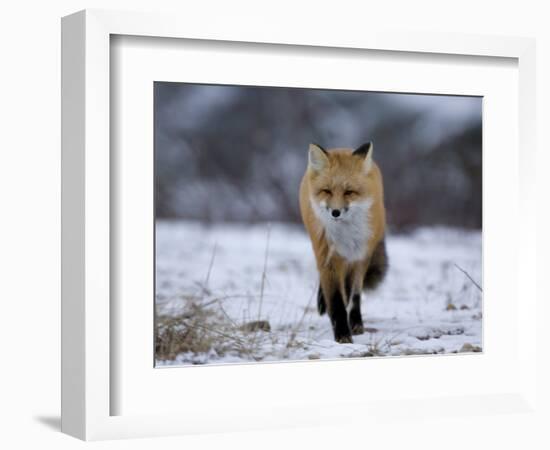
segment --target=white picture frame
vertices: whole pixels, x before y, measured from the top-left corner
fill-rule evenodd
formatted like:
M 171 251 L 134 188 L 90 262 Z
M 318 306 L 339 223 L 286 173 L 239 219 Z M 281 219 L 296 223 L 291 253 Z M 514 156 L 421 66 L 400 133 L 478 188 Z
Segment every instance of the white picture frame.
M 332 423 L 380 416 L 387 420 L 402 420 L 404 414 L 418 415 L 430 405 L 436 405 L 439 416 L 489 414 L 510 411 L 520 414 L 535 414 L 540 406 L 536 404 L 536 297 L 535 268 L 536 236 L 528 231 L 535 228 L 533 184 L 535 140 L 535 45 L 533 39 L 369 30 L 360 34 L 342 27 L 337 34 L 326 35 L 322 30 L 286 28 L 251 22 L 237 28 L 222 21 L 205 26 L 192 18 L 168 15 L 88 10 L 65 17 L 62 23 L 62 147 L 62 431 L 85 440 L 155 436 L 215 431 L 228 431 Z M 282 404 L 255 413 L 236 411 L 234 405 L 219 404 L 220 413 L 210 415 L 190 412 L 113 414 L 113 392 L 119 388 L 111 373 L 112 358 L 118 357 L 112 346 L 117 324 L 113 322 L 110 301 L 114 282 L 111 278 L 111 186 L 116 175 L 110 169 L 111 39 L 112 35 L 153 37 L 326 48 L 331 50 L 360 49 L 428 55 L 437 54 L 509 58 L 517 61 L 519 89 L 518 103 L 519 179 L 511 189 L 521 200 L 516 211 L 523 218 L 517 225 L 519 233 L 511 245 L 519 260 L 533 262 L 517 266 L 517 283 L 521 283 L 523 295 L 517 319 L 518 375 L 511 391 L 455 397 L 428 396 L 420 400 L 403 392 L 393 398 L 346 404 L 345 410 L 330 408 L 330 401 L 300 405 Z M 328 366 L 310 365 L 294 369 L 311 374 Z M 274 366 L 265 365 L 254 369 L 261 377 L 274 370 Z M 357 370 L 357 365 L 347 365 L 345 370 Z M 235 416 L 223 421 L 224 414 Z M 330 370 L 342 370 L 333 364 Z M 396 401 L 401 407 L 395 411 Z

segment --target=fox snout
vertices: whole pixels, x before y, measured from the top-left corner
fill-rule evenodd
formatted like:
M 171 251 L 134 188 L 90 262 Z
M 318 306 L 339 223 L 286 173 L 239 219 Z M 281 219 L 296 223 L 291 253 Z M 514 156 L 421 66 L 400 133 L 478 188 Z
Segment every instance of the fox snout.
M 335 205 L 331 206 L 331 205 L 324 202 L 322 202 L 320 206 L 324 207 L 329 216 L 333 219 L 341 219 L 345 217 L 349 210 L 349 206 L 345 205 Z
M 335 219 L 339 219 L 343 218 L 350 208 L 346 206 L 346 207 L 337 208 L 333 208 L 327 207 L 327 209 L 331 217 Z

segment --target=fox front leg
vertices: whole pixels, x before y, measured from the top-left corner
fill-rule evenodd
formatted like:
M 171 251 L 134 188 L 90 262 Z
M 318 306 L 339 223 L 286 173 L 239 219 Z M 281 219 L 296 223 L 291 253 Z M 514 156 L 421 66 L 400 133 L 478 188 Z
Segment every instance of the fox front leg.
M 326 306 L 326 310 L 331 321 L 335 340 L 340 343 L 351 343 L 352 341 L 351 333 L 348 322 L 348 316 L 345 304 L 344 297 L 345 293 L 342 292 L 342 288 L 339 284 L 330 279 L 325 278 L 321 280 L 322 290 Z
M 343 297 L 340 289 L 336 289 L 331 297 L 328 307 L 328 311 L 331 321 L 334 333 L 335 340 L 340 343 L 352 343 L 351 331 L 348 322 L 348 316 Z
M 351 331 L 352 335 L 359 335 L 364 333 L 364 327 L 362 319 L 361 308 L 360 304 L 361 300 L 361 293 L 354 293 L 352 296 L 352 305 L 349 318 Z
M 364 328 L 361 311 L 361 293 L 363 289 L 363 282 L 365 270 L 365 267 L 361 265 L 354 268 L 353 274 L 351 278 L 352 282 L 351 285 L 350 300 L 351 306 L 349 316 L 349 321 L 352 335 L 359 335 L 364 333 Z
M 326 312 L 326 304 L 322 288 L 320 285 L 318 289 L 317 300 L 317 307 L 319 315 L 323 316 Z

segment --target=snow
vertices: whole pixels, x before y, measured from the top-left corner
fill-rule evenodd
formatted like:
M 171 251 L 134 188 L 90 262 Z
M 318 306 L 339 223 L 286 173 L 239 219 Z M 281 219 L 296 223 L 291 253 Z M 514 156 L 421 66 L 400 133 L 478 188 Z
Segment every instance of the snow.
M 156 299 L 157 315 L 177 316 L 188 310 L 190 301 L 204 306 L 208 317 L 220 317 L 232 324 L 236 340 L 251 346 L 245 351 L 226 351 L 181 352 L 173 359 L 157 359 L 157 365 L 212 364 L 353 357 L 456 353 L 462 351 L 482 351 L 482 294 L 476 284 L 482 286 L 482 232 L 439 228 L 423 228 L 406 235 L 388 235 L 386 244 L 391 267 L 384 282 L 376 291 L 364 293 L 361 305 L 366 334 L 353 337 L 353 344 L 334 343 L 330 322 L 327 316 L 319 316 L 316 309 L 318 277 L 309 239 L 301 227 L 275 223 L 251 225 L 222 224 L 206 225 L 197 222 L 175 221 L 158 221 L 156 228 Z M 269 321 L 270 331 L 243 332 L 241 326 L 256 320 Z M 212 329 L 215 336 L 223 334 Z

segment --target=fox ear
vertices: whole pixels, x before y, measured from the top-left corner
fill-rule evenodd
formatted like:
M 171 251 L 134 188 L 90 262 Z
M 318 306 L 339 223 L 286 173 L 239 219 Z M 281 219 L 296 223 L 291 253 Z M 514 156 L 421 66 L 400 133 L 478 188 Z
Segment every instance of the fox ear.
M 364 160 L 365 172 L 369 172 L 372 166 L 373 142 L 369 142 L 364 144 L 359 147 L 354 151 L 353 150 L 353 155 L 359 156 L 365 159 Z
M 315 171 L 320 171 L 326 167 L 328 163 L 328 155 L 326 151 L 320 146 L 313 143 L 309 145 L 309 158 L 308 164 L 309 168 Z

